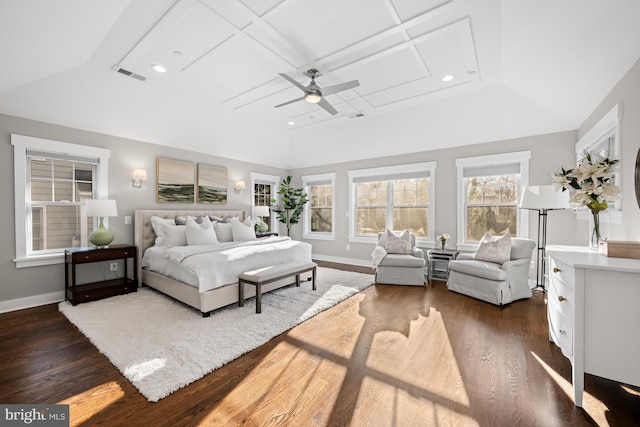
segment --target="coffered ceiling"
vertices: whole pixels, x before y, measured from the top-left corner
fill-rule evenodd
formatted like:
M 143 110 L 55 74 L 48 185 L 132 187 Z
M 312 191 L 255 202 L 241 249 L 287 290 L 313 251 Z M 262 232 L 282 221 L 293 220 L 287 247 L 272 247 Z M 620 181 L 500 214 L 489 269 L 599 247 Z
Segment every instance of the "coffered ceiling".
M 92 2 L 77 0 L 25 0 L 0 3 L 0 52 L 7 61 L 0 71 L 0 112 L 100 132 L 283 167 L 295 167 L 390 154 L 387 145 L 392 135 L 404 135 L 392 142 L 396 154 L 577 128 L 591 111 L 640 56 L 640 31 L 636 21 L 640 8 L 634 0 L 592 1 L 406 0 L 115 0 Z M 303 73 L 313 67 L 322 73 L 315 81 L 321 88 L 357 79 L 358 87 L 324 97 L 338 111 L 335 115 L 303 100 L 275 108 L 279 104 L 304 96 L 303 91 L 278 74 L 284 73 L 305 87 L 311 79 Z M 304 155 L 309 143 L 326 143 L 328 149 L 314 158 Z M 162 65 L 167 72 L 154 72 L 151 65 Z M 459 118 L 459 125 L 451 124 L 451 114 Z M 372 137 L 371 129 L 385 128 Z

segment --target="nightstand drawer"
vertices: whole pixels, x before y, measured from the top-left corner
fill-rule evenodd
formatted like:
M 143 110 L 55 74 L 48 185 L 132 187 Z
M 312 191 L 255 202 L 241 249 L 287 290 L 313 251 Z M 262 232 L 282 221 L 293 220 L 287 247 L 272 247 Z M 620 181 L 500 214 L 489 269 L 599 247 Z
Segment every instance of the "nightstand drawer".
M 550 260 L 550 270 L 549 275 L 552 280 L 555 276 L 561 279 L 567 286 L 574 287 L 575 285 L 575 270 L 573 267 L 566 265 L 551 257 Z
M 112 260 L 120 258 L 126 258 L 135 256 L 135 249 L 130 247 L 122 248 L 115 248 L 112 247 L 104 249 L 98 249 L 80 252 L 72 252 L 73 261 L 77 264 Z
M 553 304 L 568 316 L 572 317 L 574 312 L 575 296 L 573 287 L 567 286 L 567 284 L 558 277 L 552 277 L 550 281 L 550 286 L 548 292 L 548 304 Z
M 573 358 L 573 336 L 572 317 L 567 316 L 556 308 L 554 304 L 548 304 L 548 315 L 550 334 L 554 342 L 558 345 L 565 356 L 571 359 Z

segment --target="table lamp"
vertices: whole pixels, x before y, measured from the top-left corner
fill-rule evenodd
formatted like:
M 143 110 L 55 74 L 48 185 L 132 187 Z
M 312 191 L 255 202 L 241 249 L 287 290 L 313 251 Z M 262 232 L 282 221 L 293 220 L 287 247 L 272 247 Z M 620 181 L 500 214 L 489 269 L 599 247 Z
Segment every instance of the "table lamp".
M 94 199 L 86 200 L 86 215 L 89 217 L 99 217 L 99 227 L 89 234 L 88 240 L 95 246 L 101 248 L 107 247 L 114 240 L 114 234 L 104 226 L 104 217 L 113 217 L 117 216 L 117 208 L 115 200 Z

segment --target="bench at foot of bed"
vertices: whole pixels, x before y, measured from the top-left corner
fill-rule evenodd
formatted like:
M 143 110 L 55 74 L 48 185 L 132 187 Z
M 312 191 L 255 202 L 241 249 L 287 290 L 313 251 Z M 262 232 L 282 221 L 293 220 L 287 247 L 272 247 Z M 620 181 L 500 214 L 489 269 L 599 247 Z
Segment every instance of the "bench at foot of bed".
M 312 289 L 316 291 L 316 270 L 317 264 L 313 262 L 301 261 L 293 261 L 281 264 L 249 271 L 239 275 L 239 307 L 244 306 L 244 283 L 256 286 L 256 313 L 261 313 L 261 286 L 290 276 L 296 275 L 296 286 L 300 286 L 300 275 L 305 272 L 312 271 Z

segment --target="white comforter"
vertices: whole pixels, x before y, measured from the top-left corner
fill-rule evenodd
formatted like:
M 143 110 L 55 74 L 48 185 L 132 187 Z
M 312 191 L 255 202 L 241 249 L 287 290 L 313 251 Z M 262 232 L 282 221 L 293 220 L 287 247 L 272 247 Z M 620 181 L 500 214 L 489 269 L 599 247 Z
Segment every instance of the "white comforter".
M 237 282 L 239 274 L 255 269 L 283 263 L 290 261 L 311 261 L 311 245 L 307 243 L 293 240 L 288 237 L 277 237 L 274 236 L 253 241 L 220 243 L 213 245 L 178 246 L 166 249 L 163 253 L 162 257 L 180 264 L 182 268 L 198 277 L 199 292 L 204 292 L 225 285 Z

